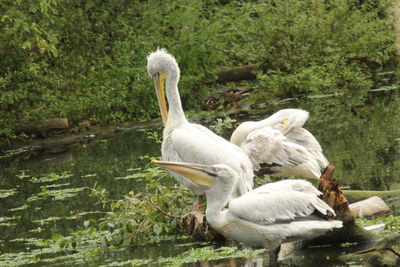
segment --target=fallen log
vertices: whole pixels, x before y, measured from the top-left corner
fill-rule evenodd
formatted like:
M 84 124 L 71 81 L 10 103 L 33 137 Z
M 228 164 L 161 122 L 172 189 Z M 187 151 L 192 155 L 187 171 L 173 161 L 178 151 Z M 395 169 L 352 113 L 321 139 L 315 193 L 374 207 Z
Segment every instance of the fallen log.
M 362 217 L 375 215 L 385 213 L 390 211 L 390 210 L 389 206 L 378 196 L 374 196 L 367 199 L 350 204 L 349 207 L 352 213 L 355 217 Z
M 51 119 L 29 123 L 25 125 L 22 125 L 16 128 L 15 132 L 18 134 L 22 133 L 29 134 L 38 134 L 42 136 L 46 136 L 47 133 L 52 130 L 64 130 L 68 129 L 68 119 L 64 118 L 53 118 L 55 119 Z
M 328 165 L 320 177 L 320 181 L 318 189 L 323 193 L 322 198 L 329 206 L 333 208 L 336 214 L 335 219 L 341 220 L 345 224 L 354 224 L 355 217 L 349 208 L 349 203 L 343 193 L 339 188 L 339 184 L 337 180 L 333 178 L 334 169 L 335 169 L 333 165 Z
M 256 71 L 260 69 L 261 69 L 261 64 L 250 64 L 252 65 L 239 66 L 228 69 L 223 70 L 217 73 L 217 83 L 224 83 L 237 81 L 244 80 L 251 80 L 256 78 L 255 70 Z
M 336 214 L 335 219 L 343 221 L 344 226 L 342 228 L 329 232 L 325 235 L 321 236 L 309 241 L 305 242 L 305 244 L 310 246 L 332 244 L 339 244 L 345 242 L 366 242 L 377 238 L 374 234 L 356 225 L 354 213 L 350 210 L 350 206 L 348 201 L 341 190 L 339 188 L 339 184 L 337 180 L 332 177 L 335 169 L 333 165 L 328 165 L 320 177 L 320 181 L 318 189 L 323 193 L 322 198 L 329 206 L 333 208 Z
M 209 226 L 207 222 L 206 217 L 204 213 L 199 211 L 192 211 L 182 217 L 182 222 L 184 230 L 186 234 L 193 237 L 198 240 L 205 241 L 221 241 L 225 239 L 223 236 Z
M 400 190 L 377 191 L 359 190 L 343 190 L 343 192 L 346 197 L 350 202 L 354 202 L 366 199 L 370 197 L 377 196 L 378 196 L 384 200 L 386 200 L 392 198 L 400 198 Z

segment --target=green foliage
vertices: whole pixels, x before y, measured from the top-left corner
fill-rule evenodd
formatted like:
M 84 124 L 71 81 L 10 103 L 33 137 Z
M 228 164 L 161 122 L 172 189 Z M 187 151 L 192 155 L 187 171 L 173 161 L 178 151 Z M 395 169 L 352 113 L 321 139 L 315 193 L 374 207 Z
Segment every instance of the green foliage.
M 149 1 L 59 0 L 17 1 L 5 0 L 0 2 L 0 56 L 2 60 L 0 67 L 0 137 L 15 137 L 15 127 L 25 122 L 55 117 L 67 117 L 73 126 L 85 118 L 95 123 L 111 123 L 146 119 L 159 115 L 152 84 L 146 73 L 146 55 L 158 46 L 168 48 L 176 57 L 182 70 L 180 89 L 185 109 L 198 107 L 197 99 L 207 96 L 206 88 L 214 79 L 215 72 L 222 67 L 259 62 L 264 62 L 268 70 L 258 75 L 262 88 L 274 93 L 291 94 L 335 91 L 344 89 L 357 90 L 370 87 L 380 78 L 375 76 L 375 70 L 389 66 L 394 57 L 393 33 L 386 10 L 392 1 L 356 0 L 325 1 L 321 0 L 289 1 L 216 1 L 212 0 L 192 1 Z M 262 98 L 267 93 L 260 89 Z
M 259 47 L 259 59 L 263 59 L 268 70 L 265 74 L 259 74 L 259 78 L 262 82 L 261 87 L 273 92 L 291 96 L 301 93 L 327 93 L 345 89 L 359 92 L 363 89 L 371 88 L 376 80 L 374 76 L 375 71 L 380 69 L 394 58 L 393 33 L 390 29 L 390 21 L 387 14 L 387 6 L 390 5 L 390 1 L 341 1 L 278 1 L 261 4 L 256 13 L 260 18 L 257 23 L 249 28 L 253 33 L 259 35 L 260 42 L 255 45 Z M 370 7 L 371 3 L 376 4 L 374 8 Z
M 231 131 L 231 129 L 233 129 L 235 125 L 236 119 L 233 119 L 228 116 L 223 117 L 225 118 L 217 118 L 215 124 L 213 124 L 209 125 L 210 128 L 219 135 L 225 135 L 226 133 L 226 131 Z
M 112 237 L 109 241 L 112 245 L 117 246 L 124 244 L 126 245 L 134 243 L 146 243 L 153 239 L 158 240 L 160 236 L 180 233 L 180 219 L 185 210 L 190 210 L 190 205 L 192 201 L 191 197 L 188 197 L 188 191 L 179 186 L 163 185 L 161 180 L 170 180 L 166 183 L 171 184 L 170 179 L 166 172 L 156 167 L 148 167 L 141 173 L 142 177 L 136 180 L 143 179 L 146 183 L 144 192 L 136 193 L 131 191 L 125 199 L 110 202 L 111 210 L 101 227 L 105 227 L 112 232 Z
M 377 217 L 370 219 L 362 218 L 358 218 L 356 223 L 362 227 L 383 223 L 385 224 L 383 231 L 379 233 L 382 237 L 385 237 L 392 234 L 393 233 L 399 233 L 400 231 L 400 216 L 390 215 L 387 216 Z

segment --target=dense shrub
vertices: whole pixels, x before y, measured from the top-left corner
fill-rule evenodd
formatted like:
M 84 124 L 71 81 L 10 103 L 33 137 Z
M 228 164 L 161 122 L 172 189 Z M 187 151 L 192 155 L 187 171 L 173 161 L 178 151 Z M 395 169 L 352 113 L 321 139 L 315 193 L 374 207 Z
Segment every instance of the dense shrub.
M 23 122 L 61 116 L 66 117 L 74 124 L 85 118 L 95 123 L 108 123 L 147 119 L 159 115 L 151 81 L 145 71 L 147 54 L 158 46 L 167 48 L 176 56 L 182 70 L 180 88 L 184 104 L 187 109 L 198 107 L 198 99 L 210 93 L 205 89 L 214 79 L 215 71 L 222 67 L 259 62 L 267 64 L 269 70 L 258 75 L 261 84 L 260 97 L 267 91 L 291 94 L 370 88 L 376 81 L 373 73 L 390 65 L 394 57 L 392 28 L 386 10 L 391 1 L 367 1 L 343 0 L 331 1 L 315 0 L 293 1 L 222 1 L 212 0 L 192 1 L 72 0 L 39 0 L 35 1 L 3 0 L 0 4 L 0 93 L 0 137 L 12 137 L 16 125 Z

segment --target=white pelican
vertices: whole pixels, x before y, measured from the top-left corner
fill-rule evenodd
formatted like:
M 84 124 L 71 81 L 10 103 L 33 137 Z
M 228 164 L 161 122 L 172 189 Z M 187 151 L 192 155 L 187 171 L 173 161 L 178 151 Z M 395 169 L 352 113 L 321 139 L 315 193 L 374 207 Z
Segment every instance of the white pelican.
M 307 130 L 302 128 L 309 115 L 309 112 L 299 109 L 284 109 L 277 112 L 271 116 L 261 121 L 249 121 L 241 123 L 232 134 L 230 141 L 238 146 L 249 156 L 253 163 L 253 167 L 255 171 L 259 171 L 264 166 L 268 166 L 274 175 L 286 177 L 297 175 L 307 178 L 314 178 L 319 179 L 321 175 L 321 169 L 325 169 L 328 164 L 328 162 L 323 153 L 320 145 L 314 136 Z
M 283 180 L 278 182 L 266 184 L 231 201 L 229 197 L 234 189 L 234 181 L 239 179 L 237 172 L 228 166 L 220 164 L 214 165 L 203 165 L 179 162 L 172 162 L 152 161 L 155 163 L 187 177 L 193 181 L 207 187 L 205 191 L 207 199 L 206 218 L 211 227 L 227 238 L 253 246 L 269 248 L 271 266 L 276 263 L 281 243 L 288 241 L 305 240 L 319 236 L 334 228 L 342 228 L 342 221 L 329 220 L 325 217 L 330 213 L 334 216 L 334 211 L 323 201 L 318 197 L 321 193 L 308 182 L 304 180 Z
M 237 197 L 251 190 L 253 186 L 253 177 L 252 164 L 249 158 L 240 148 L 217 135 L 205 127 L 200 125 L 188 122 L 184 114 L 182 107 L 178 89 L 178 83 L 180 75 L 180 70 L 174 57 L 168 53 L 165 49 L 160 49 L 150 54 L 147 59 L 147 68 L 149 75 L 153 78 L 162 117 L 165 127 L 163 133 L 162 154 L 162 158 L 167 161 L 188 162 L 211 165 L 216 164 L 224 164 L 234 169 L 239 175 L 232 197 Z M 184 177 L 175 173 L 171 172 L 178 182 L 184 185 L 196 195 L 202 195 L 204 192 L 204 186 L 199 185 Z M 166 86 L 166 96 L 169 108 L 168 113 L 165 102 L 164 91 L 164 81 Z

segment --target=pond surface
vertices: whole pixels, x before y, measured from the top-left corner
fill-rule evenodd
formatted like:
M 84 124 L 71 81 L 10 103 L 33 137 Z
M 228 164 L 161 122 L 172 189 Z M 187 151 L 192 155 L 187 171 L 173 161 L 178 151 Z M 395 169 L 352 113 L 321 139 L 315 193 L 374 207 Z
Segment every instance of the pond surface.
M 126 195 L 132 190 L 140 191 L 144 183 L 129 178 L 149 162 L 143 156 L 148 155 L 158 157 L 160 153 L 160 145 L 148 133 L 161 135 L 161 123 L 147 128 L 133 129 L 105 137 L 88 137 L 85 141 L 73 144 L 43 148 L 27 148 L 3 154 L 0 160 L 0 255 L 17 255 L 37 248 L 35 244 L 38 240 L 51 238 L 54 233 L 68 234 L 68 230 L 80 227 L 89 219 L 96 219 L 105 212 L 90 193 L 90 188 L 101 186 L 109 191 L 112 198 L 119 199 Z M 340 182 L 341 186 L 352 189 L 381 190 L 398 189 L 400 182 L 400 104 L 398 92 L 392 90 L 372 92 L 366 98 L 350 97 L 334 97 L 278 101 L 254 106 L 250 113 L 242 112 L 237 115 L 237 120 L 261 119 L 282 108 L 301 108 L 310 111 L 310 118 L 305 125 L 318 139 L 328 159 L 336 168 L 335 176 Z M 172 244 L 168 242 L 150 246 L 136 247 L 112 257 L 112 262 L 127 261 L 139 258 L 171 257 L 188 250 L 186 240 Z M 210 266 L 220 264 L 224 266 L 240 266 L 245 263 L 249 266 L 260 266 L 263 262 L 263 256 L 248 260 L 241 258 L 235 259 L 228 257 L 209 262 Z M 47 256 L 30 256 L 30 259 L 15 261 L 15 265 L 23 264 L 44 265 L 43 259 L 51 258 L 51 254 Z M 320 263 L 321 259 L 313 259 L 309 255 L 306 261 L 303 256 L 298 259 L 302 266 L 313 266 Z M 187 266 L 205 266 L 207 260 L 202 263 L 187 263 Z M 214 245 L 210 244 L 198 244 L 199 249 Z M 232 129 L 224 131 L 225 138 L 229 136 Z M 210 123 L 197 118 L 193 118 L 205 124 Z M 336 264 L 324 262 L 325 266 Z

